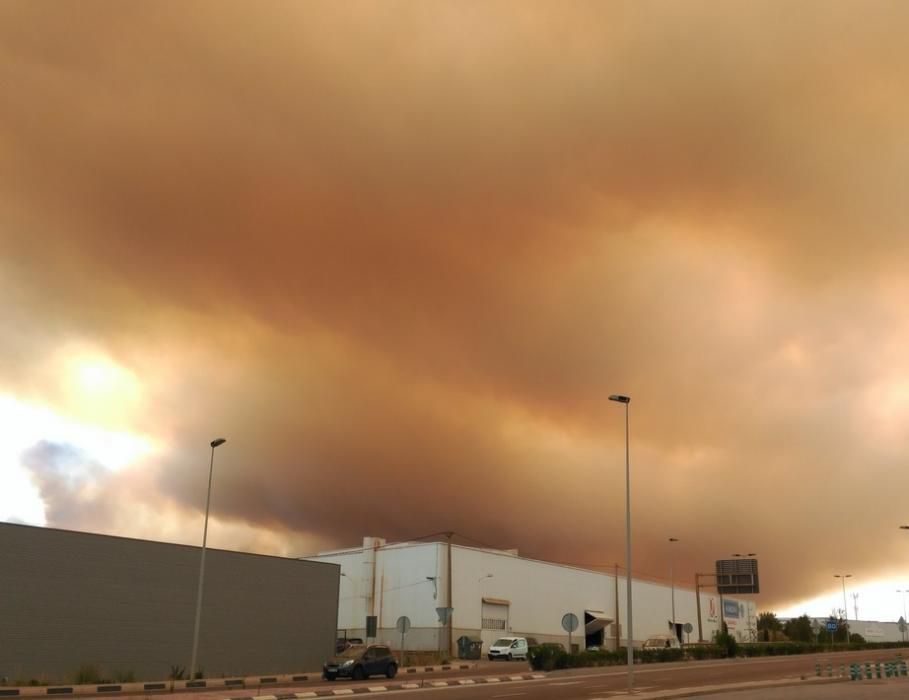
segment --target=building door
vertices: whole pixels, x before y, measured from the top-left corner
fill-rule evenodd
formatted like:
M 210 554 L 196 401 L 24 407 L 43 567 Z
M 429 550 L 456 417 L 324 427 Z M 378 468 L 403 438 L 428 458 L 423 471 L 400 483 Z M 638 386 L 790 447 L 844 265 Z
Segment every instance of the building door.
M 614 621 L 602 611 L 585 610 L 584 616 L 585 632 L 585 643 L 587 647 L 595 647 L 601 649 L 605 648 L 605 628 Z
M 484 598 L 482 602 L 482 613 L 481 636 L 483 643 L 482 651 L 485 655 L 489 648 L 497 639 L 508 635 L 509 607 L 509 601 Z

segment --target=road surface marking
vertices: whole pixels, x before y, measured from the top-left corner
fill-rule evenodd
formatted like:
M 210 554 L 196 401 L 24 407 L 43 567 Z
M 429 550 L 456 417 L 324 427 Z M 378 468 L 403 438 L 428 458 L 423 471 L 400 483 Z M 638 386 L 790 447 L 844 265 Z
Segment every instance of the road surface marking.
M 492 696 L 494 698 L 502 698 L 511 697 L 522 696 L 526 694 L 526 693 L 521 692 L 519 693 L 512 693 L 496 695 Z
M 559 686 L 566 686 L 579 684 L 583 681 L 567 681 L 565 682 L 552 682 L 548 685 Z

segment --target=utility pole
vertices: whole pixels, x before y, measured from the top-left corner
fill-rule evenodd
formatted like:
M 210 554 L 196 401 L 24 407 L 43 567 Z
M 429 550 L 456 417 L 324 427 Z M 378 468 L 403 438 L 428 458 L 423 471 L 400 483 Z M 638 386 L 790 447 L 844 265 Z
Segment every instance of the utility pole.
M 698 624 L 698 640 L 702 643 L 705 641 L 703 637 L 702 626 L 702 621 L 700 599 L 700 577 L 714 577 L 716 580 L 716 573 L 699 574 L 695 573 L 695 584 L 696 600 Z M 725 624 L 723 611 L 719 610 L 720 632 L 723 632 L 723 625 Z M 720 603 L 721 609 L 723 604 L 722 595 L 719 591 L 719 586 L 718 591 L 720 598 Z
M 447 605 L 449 609 L 448 620 L 449 633 L 448 634 L 448 655 L 452 656 L 454 647 L 453 634 L 453 619 L 452 580 L 452 542 L 453 532 L 446 533 L 447 541 L 447 561 L 448 565 L 447 588 Z
M 616 562 L 615 567 L 615 615 L 616 619 L 614 624 L 615 634 L 615 650 L 618 651 L 620 647 L 620 629 L 619 600 L 619 584 L 618 580 L 619 574 L 619 566 Z
M 671 537 L 668 540 L 670 544 L 669 548 L 670 552 L 670 571 L 671 593 L 671 623 L 673 635 L 678 637 L 676 625 L 675 600 L 674 589 L 674 575 L 672 543 L 680 541 L 677 538 Z

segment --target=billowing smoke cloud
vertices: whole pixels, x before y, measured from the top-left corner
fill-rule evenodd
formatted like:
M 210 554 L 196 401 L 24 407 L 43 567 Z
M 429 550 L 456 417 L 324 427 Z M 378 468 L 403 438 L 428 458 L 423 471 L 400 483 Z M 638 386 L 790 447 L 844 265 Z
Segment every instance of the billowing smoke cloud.
M 104 490 L 111 473 L 102 466 L 71 446 L 42 441 L 25 452 L 21 461 L 31 474 L 42 495 L 48 522 L 80 523 L 90 528 L 103 527 L 110 519 L 111 503 L 97 495 Z
M 79 3 L 59 6 L 7 3 L 0 10 L 0 82 L 8 99 L 0 115 L 0 239 L 5 251 L 0 287 L 17 301 L 1 378 L 10 391 L 53 396 L 52 383 L 37 381 L 42 357 L 67 337 L 90 338 L 145 380 L 146 402 L 139 426 L 171 447 L 145 475 L 151 493 L 188 518 L 203 508 L 209 439 L 223 433 L 230 441 L 216 454 L 215 516 L 302 543 L 354 544 L 366 533 L 398 539 L 446 529 L 540 557 L 605 564 L 623 560 L 623 415 L 606 397 L 617 391 L 630 393 L 636 559 L 644 573 L 667 574 L 666 538 L 680 538 L 676 567 L 686 578 L 734 552 L 759 552 L 767 604 L 781 603 L 830 585 L 830 571 L 847 568 L 867 578 L 886 574 L 901 548 L 899 494 L 909 483 L 901 464 L 909 438 L 909 324 L 905 315 L 907 122 L 909 61 L 903 4 L 572 3 L 569 8 L 521 3 L 310 3 L 301 5 Z M 110 530 L 103 512 L 82 524 Z M 48 506 L 60 501 L 45 479 Z

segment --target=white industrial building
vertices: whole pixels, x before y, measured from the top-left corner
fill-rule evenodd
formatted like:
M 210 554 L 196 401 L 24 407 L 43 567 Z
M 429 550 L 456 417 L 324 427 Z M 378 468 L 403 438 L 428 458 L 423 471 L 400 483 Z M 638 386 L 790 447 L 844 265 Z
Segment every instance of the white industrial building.
M 906 641 L 909 634 L 901 630 L 898 622 L 890 622 L 855 620 L 847 620 L 850 634 L 859 634 L 868 642 L 901 642 Z M 818 617 L 811 617 L 812 626 L 816 633 L 824 628 L 828 618 Z M 791 618 L 780 618 L 783 623 Z
M 341 565 L 338 620 L 339 636 L 366 638 L 366 617 L 376 616 L 377 638 L 400 648 L 402 640 L 395 623 L 402 616 L 408 617 L 412 626 L 402 643 L 407 650 L 455 650 L 460 636 L 481 636 L 484 652 L 495 639 L 507 635 L 533 637 L 539 642 L 558 642 L 568 647 L 569 636 L 560 623 L 565 613 L 574 613 L 581 624 L 570 640 L 573 647 L 600 646 L 611 649 L 626 645 L 626 586 L 624 577 L 561 564 L 523 558 L 516 552 L 468 547 L 441 542 L 409 542 L 389 544 L 379 537 L 366 537 L 362 548 L 326 552 L 307 558 Z M 633 580 L 633 645 L 640 646 L 649 636 L 672 633 L 672 595 L 670 585 L 642 580 Z M 700 591 L 702 638 L 710 640 L 719 627 L 719 610 L 723 607 L 728 630 L 741 640 L 750 640 L 756 627 L 756 604 L 744 599 L 725 597 L 722 605 L 718 594 Z M 675 586 L 675 629 L 682 642 L 698 641 L 698 610 L 694 591 Z M 453 608 L 449 626 L 440 623 L 437 608 Z M 689 622 L 692 632 L 684 632 Z

